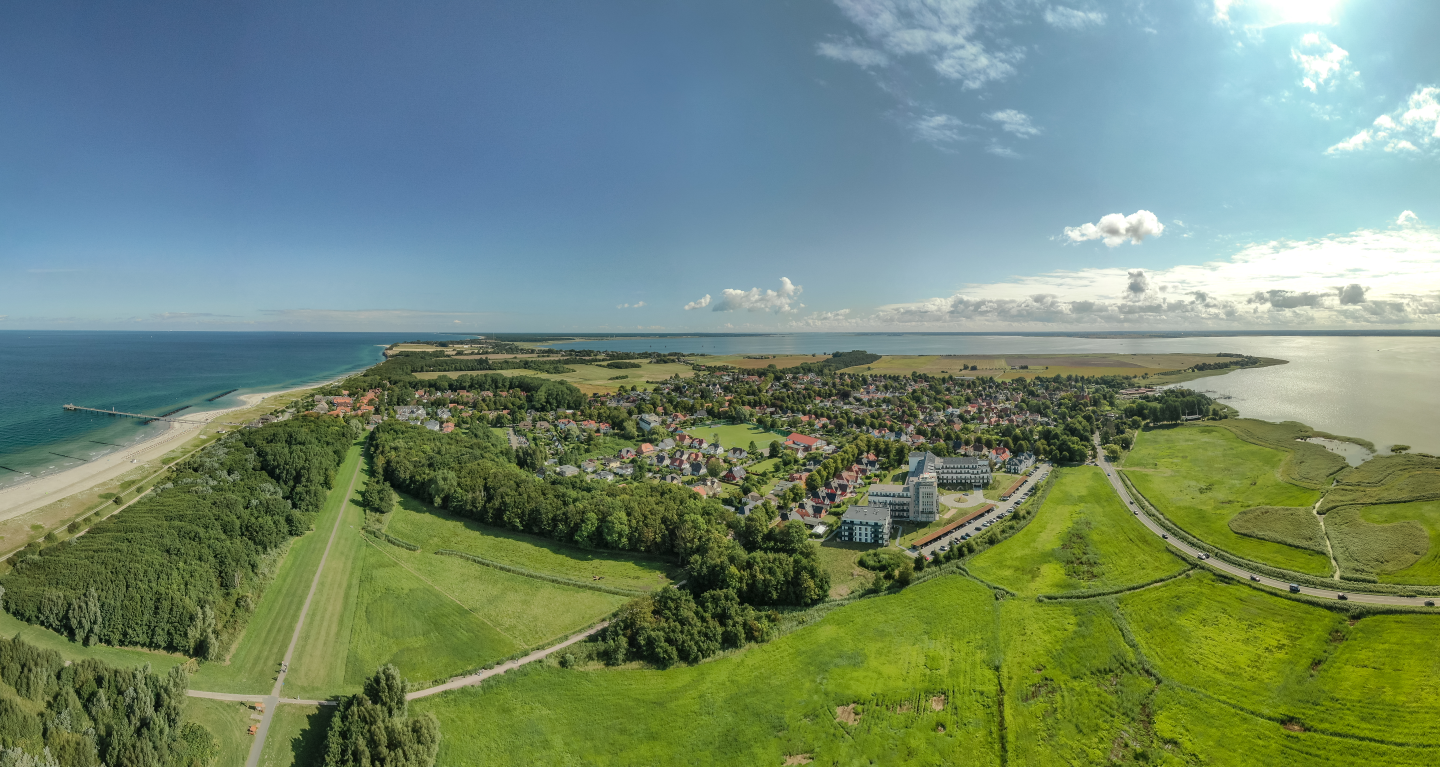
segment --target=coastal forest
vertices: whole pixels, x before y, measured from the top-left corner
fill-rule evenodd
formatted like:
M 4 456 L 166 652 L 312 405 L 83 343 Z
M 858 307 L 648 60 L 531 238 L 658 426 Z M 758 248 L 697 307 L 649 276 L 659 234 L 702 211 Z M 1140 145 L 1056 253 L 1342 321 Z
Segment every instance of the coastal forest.
M 170 478 L 121 513 L 96 524 L 83 534 L 52 546 L 32 545 L 12 556 L 13 569 L 0 580 L 5 610 L 21 620 L 42 625 L 86 645 L 98 643 L 173 651 L 207 659 L 219 656 L 240 631 L 259 598 L 264 574 L 288 540 L 309 530 L 342 460 L 360 429 L 333 418 L 302 416 L 258 428 L 236 431 L 176 466 Z

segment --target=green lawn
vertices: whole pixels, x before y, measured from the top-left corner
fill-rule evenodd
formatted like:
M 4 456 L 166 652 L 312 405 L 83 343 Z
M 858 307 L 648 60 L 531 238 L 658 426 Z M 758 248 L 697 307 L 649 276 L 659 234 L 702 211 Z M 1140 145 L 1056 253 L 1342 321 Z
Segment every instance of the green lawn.
M 260 767 L 302 767 L 322 764 L 324 760 L 324 747 L 326 731 L 336 708 L 329 706 L 311 706 L 288 704 L 279 706 L 273 718 L 260 759 Z
M 790 432 L 772 432 L 750 424 L 733 424 L 721 422 L 686 427 L 684 432 L 694 437 L 704 438 L 709 443 L 718 433 L 720 442 L 727 450 L 736 447 L 748 450 L 750 442 L 754 442 L 759 451 L 766 451 L 771 441 L 779 440 L 782 444 Z
M 216 740 L 218 757 L 209 767 L 243 767 L 253 742 L 253 736 L 248 734 L 248 727 L 260 721 L 250 718 L 251 712 L 246 703 L 195 698 L 188 698 L 185 704 L 185 718 L 206 728 Z
M 131 667 L 150 664 L 153 670 L 163 675 L 172 667 L 186 661 L 184 656 L 145 649 L 118 648 L 102 645 L 86 647 L 48 629 L 40 626 L 23 622 L 0 610 L 0 635 L 9 638 L 19 637 L 29 644 L 42 649 L 57 651 L 67 662 L 95 658 L 117 667 Z
M 1387 525 L 1405 521 L 1412 521 L 1424 527 L 1428 545 L 1419 559 L 1409 566 L 1390 572 L 1379 572 L 1378 577 L 1381 582 L 1431 585 L 1440 584 L 1440 501 L 1416 502 L 1366 507 L 1360 510 L 1359 516 L 1363 521 L 1377 525 Z M 1327 526 L 1330 518 L 1327 514 Z
M 633 590 L 653 590 L 670 583 L 680 571 L 677 566 L 658 559 L 615 552 L 587 550 L 539 537 L 484 525 L 452 515 L 404 495 L 387 522 L 386 533 L 419 546 L 424 553 L 443 549 L 457 550 L 504 564 L 550 575 L 587 582 L 599 575 L 604 585 Z
M 999 765 L 994 617 L 996 603 L 990 591 L 968 579 L 945 576 L 890 596 L 867 600 L 835 610 L 820 621 L 764 645 L 707 663 L 661 671 L 638 669 L 565 670 L 551 665 L 533 666 L 485 684 L 413 702 L 411 712 L 436 712 L 444 733 L 438 763 L 450 766 L 506 764 L 684 764 L 781 765 L 789 756 L 808 755 L 818 764 Z M 837 722 L 837 708 L 853 706 L 857 719 L 852 723 Z
M 1187 565 L 1169 551 L 1167 546 L 1126 510 L 1099 467 L 1057 468 L 1054 484 L 1044 502 L 1028 525 L 1013 537 L 973 557 L 967 566 L 976 576 L 1026 596 L 1082 590 L 1108 590 L 1147 582 L 1182 571 Z
M 1219 700 L 1280 721 L 1294 720 L 1304 727 L 1392 742 L 1440 744 L 1432 724 L 1440 713 L 1440 690 L 1434 681 L 1440 673 L 1440 657 L 1433 652 L 1434 637 L 1440 634 L 1440 617 L 1408 615 L 1366 617 L 1351 627 L 1344 616 L 1324 609 L 1274 597 L 1244 585 L 1226 582 L 1203 573 L 1157 587 L 1130 593 L 1119 598 L 1120 610 L 1144 654 L 1163 678 L 1201 690 Z
M 1290 455 L 1284 451 L 1244 442 L 1225 428 L 1210 426 L 1189 426 L 1181 428 L 1152 429 L 1140 432 L 1135 448 L 1126 456 L 1123 470 L 1139 491 L 1174 523 L 1207 543 L 1254 561 L 1305 573 L 1328 575 L 1332 572 L 1327 555 L 1237 534 L 1228 526 L 1229 520 L 1242 510 L 1259 506 L 1313 507 L 1321 493 L 1282 481 L 1278 471 Z
M 989 502 L 999 502 L 1001 499 L 1001 494 L 1011 486 L 1022 475 L 1017 475 L 1000 472 L 996 472 L 992 474 L 992 481 L 990 485 L 982 490 L 983 495 Z M 949 494 L 943 490 L 941 494 Z
M 341 513 L 346 489 L 361 465 L 361 448 L 358 442 L 350 451 L 337 472 L 335 484 L 316 520 L 315 529 L 293 542 L 273 581 L 268 587 L 228 663 L 214 662 L 204 663 L 191 682 L 192 688 L 223 692 L 248 693 L 270 693 L 285 651 L 291 640 L 300 611 L 322 557 L 336 517 Z
M 875 549 L 875 545 L 843 542 L 832 538 L 818 547 L 820 561 L 830 576 L 831 586 L 829 594 L 831 598 L 839 599 L 864 590 L 874 578 L 874 574 L 858 565 L 859 556 L 865 551 Z

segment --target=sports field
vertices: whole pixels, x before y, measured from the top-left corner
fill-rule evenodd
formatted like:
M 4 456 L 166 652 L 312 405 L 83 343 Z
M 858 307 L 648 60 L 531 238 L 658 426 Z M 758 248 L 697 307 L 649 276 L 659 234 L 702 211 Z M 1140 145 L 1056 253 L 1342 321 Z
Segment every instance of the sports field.
M 1181 572 L 1188 566 L 1126 510 L 1099 467 L 1056 468 L 1056 477 L 1043 505 L 1026 527 L 1005 543 L 982 552 L 971 559 L 967 568 L 979 578 L 1005 587 L 1024 597 L 1068 592 L 1110 590 L 1144 583 Z
M 1125 457 L 1122 469 L 1138 490 L 1171 521 L 1205 542 L 1254 561 L 1296 571 L 1324 575 L 1332 573 L 1328 557 L 1320 553 L 1238 534 L 1229 526 L 1230 519 L 1243 510 L 1259 506 L 1312 508 L 1321 493 L 1282 481 L 1279 469 L 1289 456 L 1285 451 L 1245 442 L 1226 429 L 1214 426 L 1188 426 L 1145 430 L 1139 433 L 1134 449 Z
M 791 432 L 769 431 L 751 424 L 734 424 L 723 422 L 716 422 L 688 427 L 683 431 L 687 434 L 710 441 L 718 435 L 720 442 L 727 450 L 736 447 L 748 450 L 750 442 L 754 442 L 760 453 L 768 450 L 770 442 L 779 440 L 782 444 Z

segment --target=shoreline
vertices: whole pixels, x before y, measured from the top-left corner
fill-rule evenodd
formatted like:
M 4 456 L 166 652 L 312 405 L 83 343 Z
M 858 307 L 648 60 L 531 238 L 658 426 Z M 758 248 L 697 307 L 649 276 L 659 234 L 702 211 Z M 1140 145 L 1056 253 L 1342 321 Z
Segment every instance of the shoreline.
M 143 440 L 80 465 L 47 475 L 35 476 L 0 490 L 0 521 L 13 519 L 112 479 L 138 466 L 162 457 L 177 446 L 184 444 L 201 430 L 223 416 L 251 408 L 272 397 L 331 385 L 356 374 L 352 372 L 328 381 L 287 389 L 238 395 L 241 404 L 230 407 L 198 411 L 190 416 L 197 419 L 188 423 L 170 422 L 167 428 Z

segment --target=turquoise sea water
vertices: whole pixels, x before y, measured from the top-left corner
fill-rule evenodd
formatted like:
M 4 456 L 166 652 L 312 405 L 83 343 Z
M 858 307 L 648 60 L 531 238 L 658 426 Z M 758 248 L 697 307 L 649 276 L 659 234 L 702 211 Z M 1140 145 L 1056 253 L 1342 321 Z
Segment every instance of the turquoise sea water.
M 63 470 L 148 437 L 162 426 L 145 426 L 141 420 L 62 410 L 64 403 L 156 415 L 189 404 L 178 416 L 237 404 L 239 394 L 292 388 L 322 382 L 378 363 L 383 347 L 393 342 L 438 336 L 410 332 L 382 334 L 357 333 L 0 331 L 0 467 L 0 488 L 27 479 L 26 473 L 40 474 Z M 232 389 L 237 390 L 210 403 L 205 400 Z

